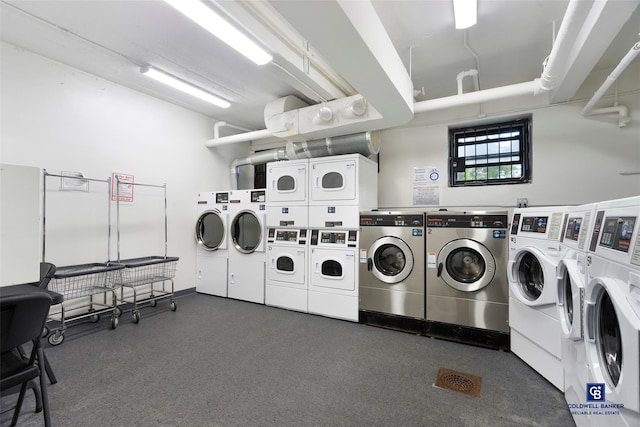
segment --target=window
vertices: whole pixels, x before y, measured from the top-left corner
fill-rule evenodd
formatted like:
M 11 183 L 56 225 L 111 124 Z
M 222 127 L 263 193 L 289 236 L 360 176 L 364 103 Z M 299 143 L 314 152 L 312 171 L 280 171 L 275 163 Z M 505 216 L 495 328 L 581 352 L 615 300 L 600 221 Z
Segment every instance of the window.
M 510 121 L 479 126 L 449 129 L 450 152 L 449 171 L 449 185 L 453 187 L 473 185 L 514 184 L 531 182 L 531 116 Z

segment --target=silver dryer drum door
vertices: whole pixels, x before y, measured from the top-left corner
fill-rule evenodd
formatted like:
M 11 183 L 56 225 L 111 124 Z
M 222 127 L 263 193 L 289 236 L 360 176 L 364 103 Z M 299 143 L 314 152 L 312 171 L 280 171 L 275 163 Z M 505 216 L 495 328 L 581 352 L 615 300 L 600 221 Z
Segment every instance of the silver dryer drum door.
M 494 258 L 489 250 L 483 245 L 471 239 L 459 239 L 450 242 L 443 247 L 439 253 L 437 259 L 437 274 L 448 285 L 460 291 L 471 292 L 477 291 L 487 286 L 492 280 L 495 274 L 496 266 Z
M 402 282 L 410 275 L 413 268 L 414 262 L 412 251 L 404 241 L 396 237 L 387 236 L 379 239 L 374 242 L 368 250 L 367 269 L 380 281 L 390 284 L 394 284 Z
M 221 247 L 224 242 L 226 230 L 224 222 L 221 213 L 216 210 L 207 210 L 201 214 L 196 222 L 195 231 L 195 238 L 198 246 L 207 251 L 214 251 Z

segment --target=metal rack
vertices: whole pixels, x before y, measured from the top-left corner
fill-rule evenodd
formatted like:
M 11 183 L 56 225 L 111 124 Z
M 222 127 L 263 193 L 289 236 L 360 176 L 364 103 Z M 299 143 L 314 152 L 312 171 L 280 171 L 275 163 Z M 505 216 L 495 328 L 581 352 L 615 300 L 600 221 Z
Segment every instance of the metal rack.
M 64 300 L 60 305 L 60 311 L 59 316 L 60 326 L 49 331 L 48 341 L 52 345 L 60 345 L 64 339 L 64 333 L 69 322 L 88 318 L 93 322 L 97 322 L 101 314 L 111 312 L 111 328 L 116 329 L 121 311 L 118 307 L 117 300 L 115 275 L 117 271 L 124 269 L 124 266 L 109 262 L 105 263 L 92 263 L 57 267 L 56 272 L 47 288 L 63 295 Z M 45 171 L 43 177 L 42 261 L 46 261 L 46 213 L 47 177 L 55 177 L 67 180 L 79 180 L 83 183 L 90 182 L 107 183 L 107 201 L 110 194 L 110 178 L 104 180 L 64 175 L 51 174 Z M 86 310 L 79 314 L 67 315 L 65 304 L 77 303 L 77 299 L 88 297 L 88 303 L 80 307 L 73 307 L 68 310 L 76 313 L 80 310 Z M 107 230 L 107 257 L 109 259 L 111 234 L 111 217 L 109 208 Z M 95 295 L 102 295 L 103 299 L 101 303 L 94 300 Z
M 152 256 L 126 259 L 122 260 L 120 250 L 120 182 L 117 176 L 115 177 L 116 197 L 117 250 L 117 263 L 125 267 L 117 273 L 116 284 L 120 287 L 121 293 L 120 298 L 121 302 L 133 303 L 132 318 L 136 324 L 140 321 L 139 305 L 146 305 L 156 307 L 158 300 L 169 299 L 171 311 L 176 311 L 177 304 L 174 298 L 174 279 L 179 257 L 167 257 L 167 207 L 166 184 L 157 185 L 127 182 L 127 185 L 162 188 L 164 193 L 164 256 Z M 124 297 L 124 288 L 132 289 L 132 300 Z M 155 288 L 154 284 L 161 284 L 161 288 Z M 143 291 L 138 290 L 144 286 L 148 286 Z M 165 285 L 170 282 L 170 289 Z M 139 301 L 139 295 L 144 297 Z

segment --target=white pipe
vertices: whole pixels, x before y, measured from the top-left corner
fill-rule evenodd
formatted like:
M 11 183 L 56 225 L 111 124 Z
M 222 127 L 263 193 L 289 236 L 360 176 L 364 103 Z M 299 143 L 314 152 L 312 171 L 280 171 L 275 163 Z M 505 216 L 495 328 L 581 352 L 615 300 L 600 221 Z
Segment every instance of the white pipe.
M 250 129 L 244 128 L 236 125 L 230 124 L 224 121 L 219 121 L 214 124 L 214 139 L 218 139 L 219 137 L 219 129 L 222 127 L 228 127 L 247 132 L 252 130 Z
M 512 97 L 526 95 L 536 94 L 539 88 L 539 78 L 532 81 L 506 86 L 468 93 L 418 102 L 414 103 L 414 113 L 418 113 L 454 107 L 480 103 Z
M 262 151 L 241 159 L 235 159 L 232 163 L 230 173 L 231 171 L 231 177 L 232 189 L 237 189 L 238 183 L 238 167 L 245 165 L 252 165 L 268 163 L 268 162 L 282 160 L 286 160 L 287 156 L 285 150 L 281 147 L 276 149 Z
M 222 145 L 240 142 L 247 142 L 249 141 L 267 138 L 272 136 L 271 132 L 266 129 L 261 130 L 253 131 L 244 133 L 238 134 L 217 138 L 212 139 L 205 142 L 205 146 L 210 148 L 215 147 Z
M 591 99 L 587 104 L 582 111 L 582 115 L 586 115 L 600 99 L 612 84 L 616 81 L 619 76 L 640 52 L 640 41 L 631 48 L 616 67 L 607 78 L 600 88 L 596 91 Z
M 618 124 L 620 128 L 625 127 L 631 120 L 628 114 L 628 107 L 621 105 L 616 105 L 616 106 L 600 108 L 591 110 L 588 115 L 594 115 L 614 113 L 618 113 Z
M 464 77 L 474 77 L 473 82 L 474 80 L 474 87 L 477 92 L 479 88 L 478 75 L 478 69 L 470 69 L 470 70 L 459 72 L 456 78 L 457 82 L 458 94 L 459 95 L 463 94 L 463 85 L 462 85 Z

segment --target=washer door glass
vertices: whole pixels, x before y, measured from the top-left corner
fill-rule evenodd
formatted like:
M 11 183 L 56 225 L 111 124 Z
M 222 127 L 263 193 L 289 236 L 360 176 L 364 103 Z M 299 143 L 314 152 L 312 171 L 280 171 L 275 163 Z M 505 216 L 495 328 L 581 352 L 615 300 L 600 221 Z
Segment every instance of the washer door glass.
M 600 360 L 614 386 L 617 386 L 620 378 L 623 361 L 621 330 L 613 303 L 607 291 L 603 289 L 598 300 L 597 321 L 597 346 Z
M 213 210 L 209 210 L 202 213 L 196 222 L 195 233 L 196 242 L 204 249 L 208 251 L 214 251 L 222 244 L 225 234 L 225 230 L 224 223 L 219 212 Z
M 276 267 L 277 271 L 281 272 L 290 273 L 294 272 L 295 268 L 294 261 L 291 257 L 287 256 L 281 256 L 277 258 L 276 263 Z
M 332 278 L 341 278 L 343 275 L 343 270 L 342 266 L 338 261 L 329 259 L 331 260 L 326 260 L 322 262 L 321 267 L 321 275 Z
M 407 278 L 411 272 L 414 264 L 413 255 L 408 245 L 402 239 L 395 237 L 384 237 L 375 241 L 369 249 L 369 254 L 368 267 L 374 276 L 381 281 L 386 283 L 393 284 L 401 282 Z
M 563 308 L 563 312 L 564 318 L 570 329 L 573 325 L 573 309 L 574 311 L 573 302 L 573 286 L 571 281 L 571 277 L 567 268 L 563 268 L 562 281 L 560 285 L 562 288 Z
M 231 228 L 231 232 L 233 243 L 237 250 L 243 253 L 252 253 L 258 246 L 261 242 L 262 236 L 262 231 L 260 222 L 257 216 L 251 211 L 246 210 L 238 213 L 233 220 Z
M 517 277 L 519 285 L 525 298 L 531 301 L 535 301 L 539 299 L 542 294 L 544 287 L 544 275 L 543 268 L 538 258 L 532 253 L 526 250 L 520 257 L 517 266 Z
M 495 275 L 496 265 L 492 254 L 485 246 L 471 239 L 459 239 L 448 243 L 443 247 L 438 255 L 438 275 L 450 286 L 461 291 L 473 292 L 483 288 L 489 284 Z
M 295 191 L 296 187 L 296 182 L 294 177 L 287 175 L 285 175 L 277 179 L 277 190 L 281 192 L 291 192 Z
M 322 188 L 332 190 L 340 189 L 344 187 L 344 179 L 342 175 L 337 172 L 330 172 L 322 176 Z

